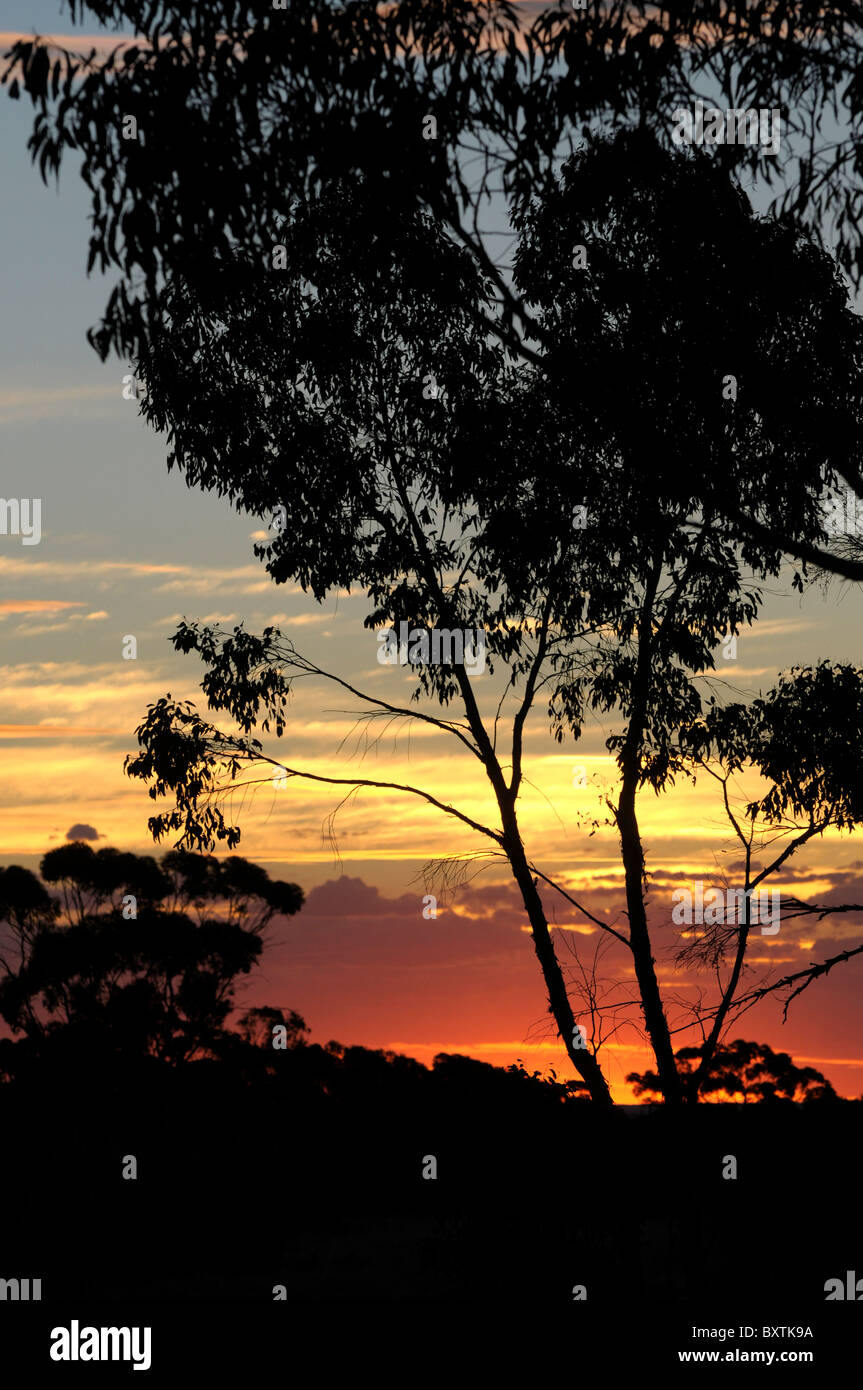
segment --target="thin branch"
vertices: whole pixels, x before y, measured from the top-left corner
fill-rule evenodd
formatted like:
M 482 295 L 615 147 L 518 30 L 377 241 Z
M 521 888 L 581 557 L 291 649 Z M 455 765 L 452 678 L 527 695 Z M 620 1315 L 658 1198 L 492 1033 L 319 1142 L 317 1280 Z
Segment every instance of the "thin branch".
M 543 881 L 562 896 L 587 918 L 602 930 L 615 937 L 625 945 L 630 948 L 629 939 L 590 912 L 579 903 L 563 888 L 531 863 L 529 867 L 533 875 Z
M 364 787 L 409 793 L 419 797 L 436 808 L 458 819 L 476 831 L 493 840 L 498 844 L 502 844 L 502 834 L 476 821 L 454 807 L 443 803 L 426 791 L 408 785 L 367 779 L 328 777 L 287 767 L 273 758 L 258 754 L 255 761 L 265 761 L 278 768 L 289 778 L 295 777 L 330 785 L 338 785 L 359 788 Z M 235 783 L 213 790 L 216 794 L 259 785 L 271 778 L 255 778 L 247 782 Z

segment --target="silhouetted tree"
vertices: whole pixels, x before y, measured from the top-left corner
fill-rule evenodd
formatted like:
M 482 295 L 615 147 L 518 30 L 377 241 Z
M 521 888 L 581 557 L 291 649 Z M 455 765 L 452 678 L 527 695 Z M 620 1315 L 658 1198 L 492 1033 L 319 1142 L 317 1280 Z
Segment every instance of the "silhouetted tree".
M 95 851 L 86 842 L 76 841 L 49 851 L 42 859 L 39 872 L 46 883 L 59 886 L 62 897 L 62 907 L 68 921 L 81 921 L 106 907 L 119 912 L 124 894 L 133 893 L 139 906 L 154 907 L 164 899 L 169 889 L 169 881 L 151 856 L 138 856 L 109 847 Z
M 276 582 L 295 576 L 321 600 L 333 587 L 361 584 L 375 604 L 367 623 L 484 631 L 490 670 L 503 666 L 515 702 L 508 739 L 500 738 L 502 707 L 486 722 L 477 681 L 463 664 L 417 667 L 416 710 L 368 694 L 309 661 L 272 627 L 259 636 L 183 623 L 173 639 L 178 650 L 199 652 L 207 668 L 202 686 L 210 707 L 237 720 L 238 736 L 213 728 L 190 704 L 161 700 L 149 708 L 129 770 L 177 805 L 149 822 L 156 838 L 174 831 L 197 849 L 239 840 L 220 808 L 227 789 L 255 763 L 283 766 L 251 732 L 284 733 L 293 680 L 311 674 L 332 679 L 379 717 L 419 718 L 474 755 L 495 796 L 500 823 L 486 824 L 419 788 L 372 779 L 321 776 L 290 765 L 282 775 L 333 785 L 380 788 L 420 797 L 486 839 L 509 864 L 525 905 L 557 1030 L 595 1100 L 609 1101 L 596 1056 L 601 1030 L 583 1048 L 539 889 L 542 881 L 572 900 L 528 855 L 517 819 L 525 726 L 542 692 L 555 739 L 578 738 L 592 710 L 620 721 L 607 745 L 618 757 L 621 789 L 609 805 L 622 838 L 628 933 L 586 911 L 586 916 L 631 953 L 647 1032 L 672 1102 L 682 1096 L 648 925 L 637 795 L 664 790 L 705 751 L 686 742 L 703 713 L 699 680 L 724 636 L 754 622 L 760 606 L 759 580 L 778 572 L 782 553 L 749 541 L 741 551 L 722 517 L 729 494 L 815 527 L 834 453 L 861 430 L 860 327 L 829 259 L 782 225 L 761 219 L 709 159 L 670 154 L 639 132 L 596 143 L 565 167 L 559 185 L 523 212 L 514 275 L 542 325 L 549 368 L 513 363 L 477 335 L 469 301 L 487 295 L 482 278 L 431 222 L 414 219 L 400 248 L 376 244 L 363 271 L 363 238 L 352 246 L 352 217 L 375 217 L 362 190 L 344 189 L 298 208 L 285 231 L 290 267 L 284 276 L 213 274 L 206 303 L 171 292 L 170 323 L 155 333 L 147 410 L 171 436 L 175 457 L 190 480 L 228 492 L 252 511 L 283 510 L 284 525 L 264 554 Z M 834 786 L 818 807 L 817 826 L 844 822 L 839 802 L 853 768 L 836 758 Z M 728 362 L 742 363 L 740 399 L 722 388 Z M 462 722 L 431 713 L 435 703 L 462 705 Z M 425 398 L 420 388 L 432 366 L 440 394 Z M 763 743 L 753 730 L 748 757 L 758 763 Z M 863 733 L 860 700 L 844 712 Z M 706 464 L 697 479 L 687 461 L 695 454 Z M 621 412 L 618 382 L 631 383 Z M 572 248 L 590 248 L 586 269 Z M 396 280 L 401 300 L 382 292 Z
M 701 712 L 693 674 L 712 665 L 711 646 L 756 616 L 759 596 L 745 585 L 735 541 L 756 578 L 775 573 L 790 537 L 822 535 L 820 505 L 848 466 L 861 431 L 860 335 L 834 264 L 788 225 L 756 219 L 728 169 L 772 170 L 758 146 L 727 145 L 716 158 L 669 154 L 671 111 L 706 65 L 736 107 L 751 81 L 772 107 L 786 77 L 781 61 L 745 67 L 762 21 L 739 26 L 721 8 L 668 20 L 658 47 L 635 12 L 549 10 L 525 33 L 514 7 L 471 3 L 299 4 L 250 25 L 244 9 L 130 3 L 72 9 L 131 21 L 143 42 L 92 73 L 69 54 L 53 65 L 39 45 L 17 45 L 11 56 L 39 110 L 31 147 L 43 170 L 58 170 L 64 148 L 81 149 L 95 204 L 90 263 L 124 270 L 93 345 L 134 357 L 147 382 L 146 419 L 169 436 L 171 456 L 189 482 L 220 491 L 250 513 L 280 517 L 279 534 L 261 551 L 276 582 L 294 578 L 317 596 L 360 583 L 376 605 L 370 621 L 482 629 L 521 697 L 504 761 L 463 665 L 422 671 L 418 692 L 464 707 L 464 724 L 420 714 L 476 756 L 495 796 L 501 824 L 488 826 L 418 788 L 400 788 L 460 819 L 508 860 L 524 901 L 556 1025 L 575 1067 L 601 1103 L 609 1094 L 592 1046 L 582 1048 L 542 901 L 516 818 L 525 724 L 540 691 L 548 695 L 553 733 L 578 737 L 590 709 L 621 714 L 626 727 L 611 738 L 622 780 L 613 814 L 622 835 L 629 934 L 599 924 L 631 952 L 644 1019 L 670 1101 L 682 1099 L 647 926 L 636 796 L 646 783 L 660 791 L 688 764 L 671 735 Z M 144 751 L 129 769 L 177 799 L 177 809 L 150 822 L 198 849 L 239 838 L 213 802 L 216 769 L 234 779 L 261 744 L 214 731 L 189 707 L 160 700 L 139 732 Z M 243 733 L 284 729 L 283 701 L 295 676 L 315 669 L 269 629 L 261 639 L 182 625 L 175 644 L 204 656 L 209 705 L 235 716 Z M 787 38 L 796 63 L 792 120 L 817 133 L 822 100 L 857 52 L 838 16 L 799 12 Z M 495 168 L 519 242 L 511 277 L 490 252 L 478 218 Z M 609 144 L 589 142 L 558 179 L 556 167 L 592 117 L 639 124 Z M 804 220 L 820 205 L 811 170 L 832 158 L 815 140 L 802 158 L 793 207 Z M 813 25 L 834 62 L 829 75 L 807 53 Z M 115 127 L 119 97 L 143 136 L 130 141 Z M 857 263 L 847 204 L 839 209 L 847 265 Z M 166 153 L 180 117 L 186 115 L 184 153 Z M 463 156 L 474 145 L 481 155 L 472 183 Z M 820 184 L 836 200 L 841 163 Z M 393 787 L 384 782 L 315 778 L 337 784 Z M 410 712 L 370 699 L 379 714 Z M 572 531 L 578 506 L 592 525 Z
M 386 215 L 410 203 L 427 211 L 494 271 L 482 230 L 482 210 L 491 184 L 517 202 L 536 193 L 592 122 L 647 127 L 671 145 L 674 109 L 706 95 L 727 108 L 780 108 L 787 139 L 781 162 L 753 141 L 716 146 L 724 165 L 778 186 L 778 206 L 813 229 L 833 215 L 847 269 L 861 268 L 858 217 L 861 184 L 854 158 L 863 104 L 856 82 L 861 14 L 858 4 L 796 4 L 783 11 L 780 37 L 774 12 L 754 6 L 739 14 L 718 0 L 687 7 L 659 3 L 649 14 L 630 0 L 574 7 L 564 0 L 524 12 L 507 0 L 291 0 L 280 8 L 234 0 L 65 0 L 73 22 L 99 21 L 132 32 L 102 64 L 95 53 L 50 52 L 35 38 L 13 45 L 6 77 L 13 97 L 23 88 L 39 110 L 30 148 L 43 173 L 58 171 L 65 149 L 83 153 L 83 173 L 95 197 L 90 263 L 142 269 L 148 299 L 164 273 L 200 260 L 202 272 L 236 245 L 270 255 L 273 219 L 328 185 L 358 177 L 373 184 Z M 500 274 L 497 287 L 512 334 L 529 314 Z M 118 324 L 140 299 L 118 295 L 107 320 Z M 844 125 L 825 128 L 824 115 L 841 96 Z M 123 118 L 134 117 L 141 138 L 124 138 Z
M 218 862 L 210 857 L 179 853 L 165 854 L 160 867 L 152 859 L 76 842 L 48 852 L 40 865 L 43 878 L 60 889 L 53 898 L 32 873 L 14 866 L 1 872 L 0 907 L 5 922 L 0 989 L 0 1016 L 14 1034 L 24 1034 L 20 1044 L 5 1048 L 4 1067 L 7 1074 L 33 1063 L 59 1058 L 150 1058 L 175 1064 L 195 1056 L 217 1055 L 234 1002 L 235 983 L 254 966 L 263 948 L 262 933 L 275 912 L 292 915 L 302 906 L 303 892 L 296 885 L 271 882 L 265 870 L 244 860 Z M 291 1023 L 302 1027 L 302 1020 L 292 1014 Z M 188 909 L 201 908 L 193 921 Z
M 294 1011 L 286 1011 L 270 1006 L 259 1006 L 244 1012 L 236 1022 L 236 1031 L 247 1044 L 262 1048 L 273 1048 L 274 1029 L 283 1027 L 286 1045 L 291 1046 L 296 1045 L 308 1031 L 307 1025 L 302 1017 Z
M 813 1067 L 796 1067 L 788 1053 L 774 1053 L 768 1045 L 737 1039 L 731 1043 L 713 1050 L 711 1061 L 700 1087 L 702 1095 L 746 1102 L 790 1101 L 803 1102 L 838 1099 L 832 1084 Z M 642 1073 L 633 1072 L 627 1075 L 627 1081 L 632 1084 L 636 1095 L 659 1099 L 663 1089 L 658 1076 L 652 1071 Z M 692 1077 L 697 1073 L 703 1055 L 700 1047 L 681 1048 L 675 1054 L 682 1077 Z
M 718 171 L 738 179 L 756 175 L 786 222 L 820 236 L 828 225 L 836 238 L 840 264 L 858 282 L 863 271 L 859 39 L 863 13 L 858 3 L 796 4 L 783 9 L 780 26 L 772 7 L 750 6 L 740 13 L 718 0 L 687 6 L 660 4 L 647 15 L 638 0 L 592 1 L 581 11 L 562 0 L 526 13 L 506 0 L 291 0 L 281 9 L 229 0 L 67 0 L 73 22 L 93 17 L 133 32 L 107 59 L 50 49 L 35 38 L 12 46 L 4 78 L 13 97 L 23 88 L 38 110 L 29 148 L 43 175 L 58 173 L 66 150 L 78 157 L 93 200 L 89 264 L 123 273 L 92 340 L 103 357 L 113 347 L 147 376 L 155 370 L 154 343 L 179 304 L 205 316 L 225 302 L 227 276 L 250 316 L 263 265 L 273 271 L 276 246 L 296 283 L 316 229 L 315 210 L 337 203 L 345 251 L 329 237 L 319 243 L 318 261 L 346 254 L 345 276 L 371 296 L 382 284 L 392 303 L 409 297 L 412 272 L 455 274 L 456 263 L 477 268 L 488 293 L 465 296 L 465 311 L 481 341 L 489 334 L 519 359 L 550 369 L 548 327 L 523 284 L 513 282 L 500 230 L 513 230 L 526 204 L 552 191 L 559 161 L 572 154 L 588 129 L 638 128 L 672 148 L 676 111 L 702 97 L 734 112 L 764 108 L 780 113 L 782 158 L 754 140 L 707 145 Z M 725 516 L 741 535 L 859 579 L 863 572 L 858 540 L 827 544 L 792 509 L 772 514 L 727 490 Z M 204 413 L 214 402 L 187 371 L 176 380 L 177 404 Z M 234 327 L 224 346 L 241 334 L 252 412 L 266 377 L 254 384 L 253 334 Z M 843 482 L 863 498 L 863 477 L 851 450 L 838 463 Z M 431 226 L 452 251 L 446 267 L 418 230 Z M 794 297 L 797 286 L 778 269 L 759 285 Z M 311 419 L 292 443 L 304 451 L 322 440 Z M 699 457 L 697 473 L 712 486 L 725 467 Z M 789 466 L 790 481 L 808 490 L 819 478 Z M 590 397 L 580 373 L 565 389 Z M 286 344 L 283 366 L 300 368 Z M 349 338 L 352 297 L 342 312 Z M 629 391 L 630 381 L 616 378 L 609 385 Z M 164 424 L 158 404 L 149 418 Z

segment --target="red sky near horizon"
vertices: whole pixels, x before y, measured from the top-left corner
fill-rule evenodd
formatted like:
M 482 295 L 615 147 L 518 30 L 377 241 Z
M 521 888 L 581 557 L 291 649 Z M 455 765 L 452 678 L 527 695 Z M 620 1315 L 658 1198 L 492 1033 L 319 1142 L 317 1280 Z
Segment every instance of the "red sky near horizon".
M 99 363 L 83 336 L 103 310 L 110 286 L 85 276 L 89 204 L 71 165 L 58 191 L 42 187 L 25 151 L 31 116 L 24 102 L 4 102 L 0 178 L 16 195 L 3 200 L 0 284 L 8 331 L 0 337 L 0 419 L 4 432 L 4 496 L 43 498 L 41 544 L 24 548 L 17 536 L 0 535 L 0 636 L 3 642 L 3 696 L 0 713 L 4 774 L 0 795 L 0 863 L 32 867 L 76 825 L 90 825 L 100 844 L 156 854 L 146 826 L 154 804 L 122 771 L 147 704 L 165 694 L 200 701 L 198 665 L 175 654 L 167 641 L 179 618 L 279 626 L 312 658 L 362 687 L 404 701 L 412 688 L 403 669 L 377 665 L 375 634 L 363 628 L 363 596 L 338 594 L 319 607 L 294 586 L 274 587 L 251 552 L 265 519 L 236 516 L 220 499 L 191 492 L 165 468 L 165 444 L 146 429 L 123 394 L 124 362 Z M 497 864 L 441 902 L 437 920 L 422 918 L 422 865 L 483 847 L 466 828 L 405 795 L 366 792 L 336 818 L 337 858 L 324 831 L 340 793 L 306 783 L 278 791 L 268 784 L 236 805 L 244 833 L 238 852 L 303 885 L 309 900 L 300 915 L 283 924 L 241 1001 L 282 1004 L 304 1015 L 315 1040 L 398 1049 L 429 1063 L 437 1051 L 460 1051 L 503 1065 L 515 1062 L 572 1073 L 547 1012 L 544 986 L 514 887 Z M 625 927 L 621 872 L 614 833 L 589 829 L 615 773 L 603 743 L 610 729 L 592 723 L 579 745 L 553 745 L 540 714 L 528 729 L 523 821 L 528 854 L 598 916 Z M 321 685 L 298 691 L 285 739 L 270 751 L 312 771 L 414 782 L 480 820 L 494 812 L 469 756 L 426 727 L 370 741 L 345 692 Z M 660 976 L 677 1022 L 708 978 L 674 970 L 668 900 L 672 887 L 734 869 L 734 848 L 713 786 L 700 785 L 641 800 Z M 793 595 L 785 575 L 765 597 L 764 618 L 740 639 L 735 661 L 718 660 L 713 686 L 741 696 L 767 689 L 780 669 L 825 658 L 858 662 L 863 593 L 849 584 Z M 851 961 L 815 983 L 793 1004 L 785 1026 L 775 997 L 734 1023 L 729 1035 L 756 1039 L 824 1072 L 842 1095 L 863 1094 L 863 1039 L 859 1003 L 862 962 Z M 821 904 L 863 900 L 863 861 L 856 836 L 825 835 L 782 871 L 777 886 Z M 785 974 L 861 941 L 858 919 L 838 916 L 785 923 L 777 936 L 757 941 L 757 973 Z M 576 970 L 570 947 L 590 962 L 600 934 L 561 899 L 546 895 L 564 967 Z M 622 1019 L 604 1054 L 615 1097 L 629 1099 L 624 1075 L 652 1061 L 633 1024 Z M 611 951 L 602 964 L 618 999 L 631 990 L 631 965 Z M 484 710 L 491 713 L 501 690 L 490 682 L 480 690 Z M 122 658 L 126 635 L 137 636 L 137 659 Z M 573 785 L 577 766 L 586 768 L 586 786 Z M 6 23 L 30 24 L 24 13 Z
M 461 1052 L 504 1067 L 520 1057 L 531 1071 L 554 1067 L 560 1078 L 575 1076 L 546 1008 L 544 988 L 515 886 L 504 883 L 467 885 L 434 920 L 423 920 L 418 893 L 389 897 L 356 876 L 347 874 L 312 887 L 301 914 L 274 927 L 274 942 L 256 976 L 241 993 L 242 1006 L 268 1003 L 296 1009 L 311 1027 L 311 1041 L 352 1043 L 404 1052 L 429 1065 L 437 1052 Z M 863 1059 L 859 1055 L 860 964 L 852 962 L 837 967 L 792 1003 L 786 1024 L 776 997 L 760 1002 L 729 1030 L 728 1036 L 760 1041 L 827 1075 L 839 1093 L 853 1098 L 863 1093 Z M 652 1055 L 635 1025 L 637 1010 L 621 1008 L 618 1031 L 601 1054 L 615 1100 L 634 1100 L 625 1074 L 654 1066 Z M 679 1002 L 668 1009 L 673 1026 L 687 1022 L 686 1004 L 709 980 L 659 963 L 662 991 Z M 601 933 L 587 925 L 553 932 L 566 975 L 578 977 L 572 946 L 588 966 Z M 633 998 L 633 975 L 625 950 L 615 944 L 601 960 L 607 998 Z M 781 975 L 810 959 L 787 939 L 797 924 L 788 925 L 785 942 L 765 938 L 754 957 Z M 619 900 L 619 891 L 610 887 L 592 894 L 593 910 L 601 915 Z M 818 951 L 830 956 L 846 948 L 847 938 L 821 937 Z M 665 892 L 653 895 L 656 922 L 669 917 Z M 655 930 L 658 963 L 672 926 Z M 695 1032 L 676 1036 L 678 1047 L 699 1041 Z M 859 901 L 863 875 L 846 885 Z M 557 914 L 559 923 L 579 914 Z

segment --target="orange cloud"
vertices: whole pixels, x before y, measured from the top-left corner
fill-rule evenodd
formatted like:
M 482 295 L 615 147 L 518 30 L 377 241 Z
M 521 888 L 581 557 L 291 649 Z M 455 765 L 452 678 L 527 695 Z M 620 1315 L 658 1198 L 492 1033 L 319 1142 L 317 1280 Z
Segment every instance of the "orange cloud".
M 73 608 L 88 606 L 82 601 L 66 601 L 43 599 L 6 599 L 0 601 L 0 612 L 12 613 L 35 612 L 52 612 Z
M 75 737 L 83 735 L 98 735 L 102 736 L 113 731 L 103 728 L 90 728 L 78 726 L 62 725 L 0 724 L 0 739 L 21 738 L 62 738 Z
M 99 53 L 107 55 L 115 48 L 129 46 L 137 41 L 134 36 L 124 35 L 88 35 L 84 34 L 64 35 L 37 35 L 33 32 L 15 31 L 0 31 L 0 56 L 4 56 L 18 41 L 32 41 L 38 37 L 44 46 L 86 55 L 95 49 Z

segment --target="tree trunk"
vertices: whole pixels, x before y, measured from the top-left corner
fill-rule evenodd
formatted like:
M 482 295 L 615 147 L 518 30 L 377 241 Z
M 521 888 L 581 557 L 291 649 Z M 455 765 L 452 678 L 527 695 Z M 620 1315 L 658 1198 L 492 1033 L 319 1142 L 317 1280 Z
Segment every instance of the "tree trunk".
M 613 1105 L 609 1088 L 598 1062 L 591 1051 L 574 1045 L 575 1018 L 568 996 L 561 968 L 555 951 L 541 899 L 525 856 L 514 814 L 509 812 L 504 845 L 529 918 L 534 945 L 548 993 L 549 1007 L 570 1060 L 586 1085 L 592 1101 L 608 1109 Z
M 626 897 L 630 931 L 630 941 L 645 1023 L 657 1063 L 657 1068 L 666 1104 L 679 1105 L 683 1100 L 681 1083 L 655 971 L 644 903 L 644 858 L 635 806 L 635 773 L 625 768 L 620 799 L 616 814 L 625 873 Z
M 744 900 L 744 919 L 740 926 L 737 949 L 732 974 L 717 1011 L 711 1031 L 703 1046 L 700 1061 L 688 1084 L 687 1097 L 692 1104 L 698 1101 L 700 1088 L 707 1076 L 714 1057 L 725 1020 L 732 1003 L 741 974 L 750 928 L 750 901 L 747 896 Z M 749 887 L 747 870 L 747 889 Z

